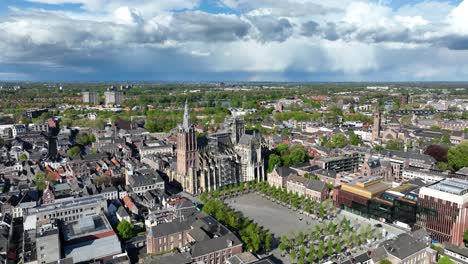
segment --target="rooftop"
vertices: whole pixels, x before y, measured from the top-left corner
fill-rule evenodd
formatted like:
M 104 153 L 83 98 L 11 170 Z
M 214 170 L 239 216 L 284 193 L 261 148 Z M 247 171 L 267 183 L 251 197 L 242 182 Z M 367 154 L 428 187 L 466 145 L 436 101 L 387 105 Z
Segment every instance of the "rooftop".
M 468 193 L 468 181 L 466 180 L 459 179 L 453 178 L 448 178 L 441 181 L 435 183 L 427 187 L 428 188 L 451 194 L 453 194 L 461 196 L 467 193 Z
M 74 198 L 73 197 L 61 199 L 60 201 L 56 201 L 56 203 L 42 205 L 34 208 L 28 209 L 30 210 L 29 214 L 32 214 L 42 212 L 55 211 L 58 209 L 76 206 L 82 206 L 90 204 L 96 204 L 104 200 L 104 197 L 101 195 L 92 195 L 94 196 L 90 196 Z
M 465 257 L 468 257 L 468 248 L 464 247 L 458 247 L 452 244 L 448 243 L 446 243 L 445 246 L 445 250 L 453 252 Z
M 401 260 L 402 260 L 426 248 L 427 248 L 427 244 L 423 241 L 417 240 L 408 234 L 404 233 L 404 234 L 399 235 L 393 239 L 382 242 L 381 246 L 385 248 L 385 250 L 388 254 L 392 255 Z
M 342 185 L 341 190 L 345 191 L 360 195 L 370 199 L 380 194 L 389 189 L 392 185 L 382 182 L 382 176 L 374 176 L 376 177 L 365 178 L 360 180 L 355 183 L 351 183 Z
M 97 234 L 107 232 L 113 230 L 106 218 L 102 215 L 97 215 L 95 216 L 86 216 L 76 221 L 65 224 L 63 228 L 63 232 L 64 240 L 67 241 L 73 240 L 79 238 L 90 236 L 99 237 Z

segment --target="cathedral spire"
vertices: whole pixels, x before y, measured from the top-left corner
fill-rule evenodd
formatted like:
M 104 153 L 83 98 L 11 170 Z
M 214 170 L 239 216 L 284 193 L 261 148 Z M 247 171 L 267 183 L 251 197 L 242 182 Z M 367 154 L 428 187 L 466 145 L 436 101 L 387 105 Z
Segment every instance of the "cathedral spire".
M 183 121 L 183 129 L 188 130 L 190 126 L 190 117 L 189 112 L 188 99 L 186 99 L 184 112 Z

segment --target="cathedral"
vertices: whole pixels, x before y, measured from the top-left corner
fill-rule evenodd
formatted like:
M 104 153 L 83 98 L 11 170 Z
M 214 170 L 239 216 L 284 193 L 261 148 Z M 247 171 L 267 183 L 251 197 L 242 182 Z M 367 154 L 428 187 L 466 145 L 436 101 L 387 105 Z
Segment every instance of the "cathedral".
M 232 117 L 226 118 L 223 129 L 217 132 L 202 138 L 197 138 L 194 127 L 190 122 L 189 109 L 187 101 L 184 110 L 184 116 L 182 125 L 178 129 L 177 139 L 176 162 L 175 170 L 170 172 L 172 180 L 178 183 L 187 193 L 196 194 L 206 191 L 211 191 L 223 186 L 249 181 L 265 181 L 264 158 L 262 151 L 262 137 L 259 133 L 247 134 L 245 130 L 245 124 L 244 120 L 238 117 Z

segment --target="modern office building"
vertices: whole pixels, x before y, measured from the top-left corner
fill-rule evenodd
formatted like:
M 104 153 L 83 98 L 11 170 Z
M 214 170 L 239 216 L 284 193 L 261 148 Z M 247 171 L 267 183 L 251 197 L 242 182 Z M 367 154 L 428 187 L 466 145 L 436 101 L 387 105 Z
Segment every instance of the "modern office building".
M 99 98 L 97 93 L 95 92 L 82 92 L 82 97 L 83 103 L 90 104 L 99 104 Z
M 104 93 L 105 99 L 105 104 L 108 105 L 117 105 L 122 103 L 125 99 L 124 95 L 120 92 L 107 91 Z
M 353 183 L 344 184 L 334 189 L 333 194 L 333 198 L 336 206 L 342 209 L 351 211 L 354 213 L 382 221 L 394 223 L 409 228 L 416 222 L 417 204 L 417 194 L 418 186 L 411 184 L 403 184 L 393 189 L 390 184 L 383 182 L 383 176 L 373 176 L 375 177 L 366 178 Z
M 364 159 L 362 155 L 356 152 L 357 153 L 352 153 L 339 156 L 323 158 L 318 159 L 313 161 L 315 165 L 318 165 L 322 169 L 329 170 L 337 172 L 349 171 L 350 172 L 357 171 L 362 164 Z
M 416 226 L 419 228 L 425 228 L 430 234 L 433 239 L 439 242 L 448 242 L 457 246 L 461 246 L 464 244 L 463 239 L 463 234 L 464 230 L 468 229 L 468 181 L 454 178 L 448 178 L 420 189 L 418 201 L 419 209 Z

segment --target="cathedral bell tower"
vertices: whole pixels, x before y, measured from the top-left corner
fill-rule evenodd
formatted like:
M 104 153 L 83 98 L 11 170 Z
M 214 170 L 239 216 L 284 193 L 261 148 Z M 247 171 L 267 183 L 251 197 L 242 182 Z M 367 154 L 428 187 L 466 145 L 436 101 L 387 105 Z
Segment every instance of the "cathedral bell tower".
M 179 129 L 177 136 L 177 147 L 176 151 L 177 155 L 177 174 L 181 176 L 188 176 L 190 172 L 198 167 L 198 151 L 195 131 L 194 126 L 190 123 L 190 119 L 188 101 L 186 101 L 184 111 L 183 122 Z

